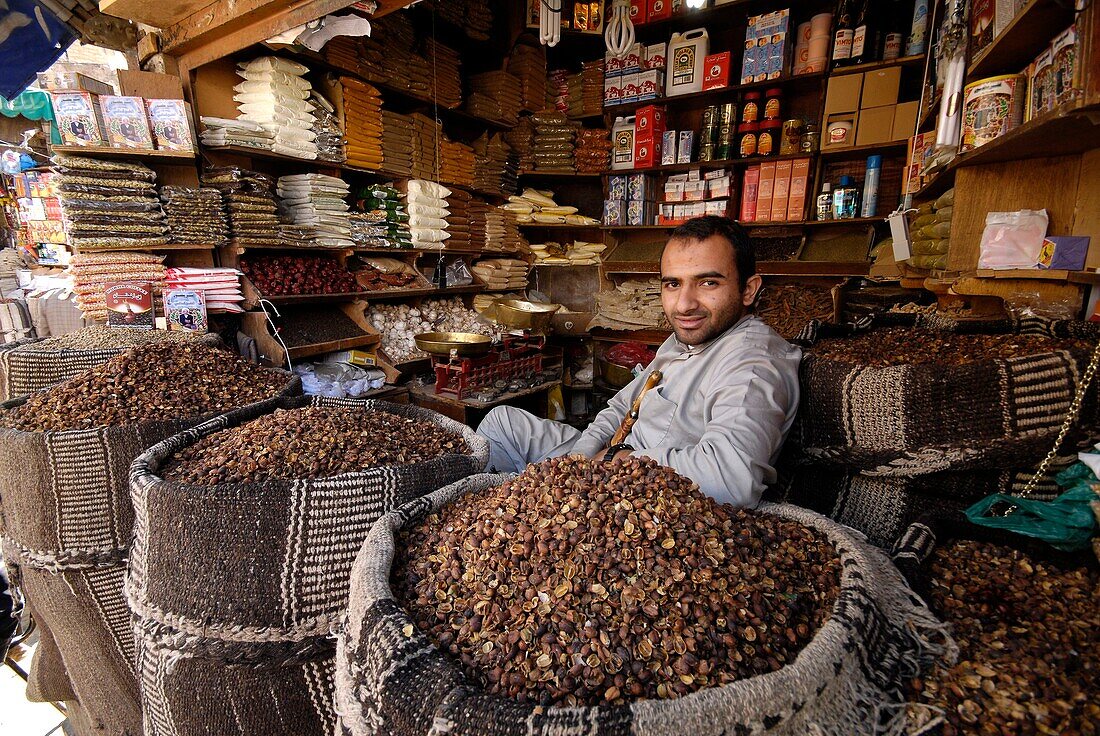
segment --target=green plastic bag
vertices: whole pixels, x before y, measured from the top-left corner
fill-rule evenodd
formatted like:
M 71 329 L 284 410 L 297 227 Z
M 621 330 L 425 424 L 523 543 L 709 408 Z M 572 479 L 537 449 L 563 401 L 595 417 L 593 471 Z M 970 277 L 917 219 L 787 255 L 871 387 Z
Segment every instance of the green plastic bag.
M 1005 530 L 1045 541 L 1060 550 L 1070 552 L 1088 547 L 1092 537 L 1100 533 L 1100 528 L 1089 504 L 1098 498 L 1091 486 L 1098 479 L 1084 463 L 1077 463 L 1056 475 L 1056 481 L 1067 490 L 1051 501 L 1038 501 L 1002 494 L 988 496 L 966 510 L 965 514 L 972 523 L 985 527 Z M 1017 508 L 1006 516 L 997 515 L 990 510 L 1006 504 Z

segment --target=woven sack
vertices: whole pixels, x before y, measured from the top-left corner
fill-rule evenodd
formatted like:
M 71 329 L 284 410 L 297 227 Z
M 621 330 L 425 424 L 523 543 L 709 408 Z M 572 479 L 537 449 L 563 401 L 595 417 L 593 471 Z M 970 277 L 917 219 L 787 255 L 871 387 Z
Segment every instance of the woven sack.
M 1020 494 L 1033 474 L 1034 469 L 1016 469 L 946 472 L 909 477 L 872 476 L 835 469 L 803 468 L 795 471 L 781 489 L 770 489 L 766 497 L 808 508 L 865 534 L 871 544 L 888 549 L 909 525 L 923 516 L 932 513 L 944 515 L 959 512 L 993 493 Z M 1051 468 L 1037 486 L 1032 497 L 1038 500 L 1051 500 L 1061 491 L 1053 477 L 1073 460 L 1062 457 L 1063 464 Z
M 335 717 L 332 702 L 333 632 L 346 604 L 351 564 L 373 522 L 383 513 L 483 469 L 488 459 L 488 443 L 469 428 L 426 409 L 377 401 L 313 397 L 280 401 L 277 408 L 348 407 L 365 413 L 382 411 L 434 424 L 464 437 L 472 455 L 450 454 L 416 464 L 372 468 L 322 479 L 270 481 L 202 487 L 160 479 L 158 470 L 169 457 L 203 437 L 272 412 L 276 406 L 255 407 L 226 414 L 169 439 L 146 452 L 132 465 L 131 486 L 136 516 L 134 549 L 127 581 L 127 598 L 135 615 L 142 654 L 142 694 L 147 736 L 204 734 L 327 735 L 333 732 Z
M 798 418 L 787 441 L 797 462 L 848 466 L 875 475 L 909 476 L 951 470 L 1015 468 L 1037 464 L 1050 449 L 1065 418 L 1092 352 L 1060 350 L 1027 357 L 990 360 L 962 366 L 933 364 L 880 367 L 855 366 L 805 354 L 800 371 L 802 398 Z M 822 338 L 851 336 L 884 326 L 901 325 L 958 332 L 981 331 L 1100 339 L 1100 324 L 1030 318 L 1013 322 L 991 322 L 976 325 L 909 314 L 870 318 L 854 325 L 834 326 L 810 323 L 797 340 L 807 346 Z M 1100 437 L 1100 414 L 1095 383 L 1087 395 L 1070 445 L 1089 446 Z
M 0 402 L 23 396 L 67 380 L 84 371 L 101 364 L 126 351 L 129 348 L 31 350 L 26 347 L 43 341 L 37 338 L 17 341 L 0 347 Z M 204 344 L 219 345 L 223 344 L 217 335 L 212 334 L 200 339 Z
M 38 626 L 49 633 L 40 643 L 32 666 L 31 681 L 39 684 L 28 693 L 52 700 L 54 695 L 72 692 L 94 729 L 85 733 L 135 736 L 142 732 L 135 664 L 134 634 L 122 589 L 134 518 L 129 491 L 129 468 L 134 458 L 147 448 L 203 420 L 148 421 L 135 424 L 66 431 L 28 432 L 0 427 L 0 521 L 4 558 L 14 581 L 32 605 Z M 288 373 L 284 395 L 301 393 L 299 378 Z M 1 404 L 0 410 L 9 410 L 27 401 L 25 397 Z M 45 668 L 42 677 L 35 676 L 39 667 Z
M 507 475 L 479 475 L 449 486 L 386 515 L 376 523 L 354 562 L 348 611 L 337 643 L 336 685 L 339 734 L 355 736 L 417 736 L 428 733 L 455 736 L 651 736 L 686 733 L 696 736 L 714 736 L 743 733 L 845 735 L 904 733 L 905 719 L 898 686 L 903 678 L 916 676 L 954 647 L 946 632 L 908 587 L 885 555 L 839 525 L 810 511 L 787 505 L 764 504 L 759 511 L 788 518 L 816 529 L 834 545 L 843 562 L 840 593 L 829 619 L 793 663 L 777 671 L 671 700 L 642 700 L 629 705 L 582 708 L 540 707 L 485 693 L 421 632 L 405 633 L 414 623 L 393 597 L 389 584 L 396 538 L 399 532 L 468 493 L 479 493 L 512 477 Z

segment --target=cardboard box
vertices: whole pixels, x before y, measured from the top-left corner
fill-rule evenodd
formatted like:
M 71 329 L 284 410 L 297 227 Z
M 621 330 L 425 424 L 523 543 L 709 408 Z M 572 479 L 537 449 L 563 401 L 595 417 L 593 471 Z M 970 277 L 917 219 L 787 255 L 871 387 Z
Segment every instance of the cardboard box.
M 708 216 L 712 216 L 727 217 L 729 212 L 729 206 L 730 204 L 728 199 L 724 199 L 722 200 L 718 200 L 705 202 L 705 214 Z
M 936 135 L 935 131 L 929 132 L 910 137 L 909 141 L 907 158 L 908 162 L 908 186 L 906 194 L 915 194 L 923 185 L 923 163 L 926 151 L 934 147 Z
M 645 67 L 648 69 L 655 69 L 664 70 L 667 65 L 667 42 L 660 42 L 662 43 L 651 44 L 645 47 L 644 53 L 645 59 Z
M 621 74 L 623 70 L 624 58 L 613 55 L 610 51 L 605 52 L 604 71 L 605 75 L 612 74 Z
M 627 195 L 626 199 L 629 201 L 651 201 L 655 199 L 656 189 L 656 181 L 654 177 L 643 173 L 635 173 L 627 176 Z
M 716 54 L 705 56 L 704 69 L 703 91 L 724 88 L 729 85 L 730 63 L 730 52 L 726 51 Z
M 916 127 L 918 113 L 920 105 L 919 101 L 899 103 L 895 108 L 894 120 L 891 141 L 906 140 L 912 135 Z
M 855 145 L 860 146 L 890 142 L 893 138 L 895 105 L 891 104 L 883 107 L 870 108 L 861 110 L 857 124 Z
M 630 0 L 630 12 L 629 16 L 631 21 L 634 25 L 640 25 L 646 23 L 648 18 L 648 0 Z
M 626 224 L 629 226 L 638 226 L 651 224 L 651 203 L 644 201 L 629 201 L 627 204 L 627 213 Z
M 622 200 L 614 199 L 616 200 L 605 200 L 604 205 L 603 224 L 609 226 L 622 226 L 626 224 L 627 203 Z
M 63 143 L 67 145 L 84 146 L 103 146 L 104 142 L 102 123 L 96 98 L 90 93 L 82 91 L 62 92 L 50 92 L 54 111 L 55 120 Z
M 653 22 L 670 19 L 672 16 L 672 0 L 648 0 L 647 7 L 647 22 Z
M 756 221 L 765 222 L 770 220 L 777 166 L 777 162 L 764 162 L 760 166 L 758 189 L 756 200 Z
M 614 73 L 605 73 L 604 82 L 604 107 L 614 106 L 622 103 L 622 76 L 620 72 Z
M 676 157 L 676 163 L 682 164 L 691 162 L 693 156 L 695 141 L 695 131 L 691 130 L 679 132 Z
M 659 139 L 666 129 L 666 108 L 662 106 L 650 105 L 637 109 L 635 124 L 636 137 L 652 136 Z
M 784 160 L 777 163 L 770 220 L 774 222 L 786 221 L 788 211 L 793 165 L 793 160 Z
M 659 207 L 659 219 L 658 224 L 666 225 L 675 223 L 675 204 L 661 204 Z
M 37 80 L 40 88 L 49 91 L 84 91 L 99 95 L 110 95 L 115 93 L 112 86 L 78 72 L 58 69 L 52 69 L 37 74 Z
M 706 196 L 706 183 L 701 180 L 697 181 L 690 181 L 686 183 L 684 190 L 684 201 L 697 202 L 704 201 Z
M 639 71 L 624 73 L 622 77 L 621 97 L 620 98 L 622 103 L 628 103 L 637 102 L 640 94 L 641 75 Z
M 662 140 L 660 136 L 655 137 L 647 134 L 646 136 L 635 135 L 634 162 L 634 169 L 644 169 L 656 167 L 661 159 L 663 147 Z
M 896 105 L 898 101 L 901 75 L 901 67 L 893 67 L 885 69 L 870 71 L 863 74 L 863 81 L 860 107 L 865 109 Z
M 731 187 L 731 178 L 728 174 L 724 176 L 706 180 L 706 198 L 710 200 L 726 198 L 730 197 Z
M 608 177 L 608 191 L 610 200 L 619 200 L 626 201 L 628 192 L 628 177 L 624 175 L 616 175 Z
M 1080 51 L 1078 47 L 1078 40 L 1075 24 L 1056 37 L 1051 44 L 1055 83 L 1053 93 L 1053 102 L 1054 106 L 1062 105 L 1075 99 L 1080 92 L 1073 84 L 1077 70 Z
M 1042 269 L 1061 269 L 1074 271 L 1081 270 L 1085 267 L 1090 240 L 1090 236 L 1047 236 L 1044 241 L 1036 267 Z
M 669 180 L 664 184 L 664 202 L 684 202 L 685 182 Z
M 189 105 L 182 100 L 173 98 L 171 99 L 145 99 L 145 105 L 154 145 L 159 150 L 195 151 Z
M 629 50 L 622 61 L 622 70 L 623 74 L 643 71 L 643 66 L 642 61 L 644 57 L 644 48 L 641 43 L 635 43 Z
M 112 327 L 151 330 L 155 328 L 155 319 L 156 315 L 153 294 L 153 284 L 145 281 L 121 281 L 107 284 L 104 289 L 104 299 L 108 312 L 108 326 Z
M 860 103 L 863 86 L 863 74 L 850 74 L 831 78 L 828 83 L 825 106 L 825 115 L 837 112 L 848 112 L 857 111 L 860 107 Z
M 152 136 L 149 127 L 144 100 L 139 97 L 106 95 L 99 98 L 101 115 L 108 141 L 112 147 L 153 150 Z
M 804 218 L 810 172 L 810 159 L 795 159 L 792 163 L 789 198 L 786 220 L 790 222 L 800 221 Z
M 676 163 L 678 140 L 678 132 L 667 130 L 662 135 L 662 142 L 663 148 L 661 162 L 662 165 L 671 165 Z
M 756 218 L 758 193 L 761 172 L 759 165 L 746 168 L 743 174 L 743 180 L 740 213 L 739 219 L 743 222 L 754 222 Z
M 640 100 L 654 99 L 663 95 L 664 91 L 664 72 L 657 70 L 646 70 L 638 73 L 638 92 L 637 99 Z

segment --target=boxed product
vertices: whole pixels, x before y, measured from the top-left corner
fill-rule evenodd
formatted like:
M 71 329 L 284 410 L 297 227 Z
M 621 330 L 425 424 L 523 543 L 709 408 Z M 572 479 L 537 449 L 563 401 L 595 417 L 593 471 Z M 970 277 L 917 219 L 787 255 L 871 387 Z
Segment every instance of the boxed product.
M 778 79 L 783 75 L 790 46 L 788 39 L 790 15 L 789 9 L 784 9 L 749 18 L 746 36 L 741 79 L 742 84 Z
M 648 0 L 647 5 L 647 22 L 654 22 L 668 19 L 672 17 L 672 10 L 673 0 Z
M 1028 79 L 1030 92 L 1027 113 L 1028 119 L 1034 119 L 1053 109 L 1055 97 L 1055 74 L 1052 49 L 1049 47 L 1040 54 L 1029 68 Z
M 717 216 L 724 217 L 728 216 L 729 210 L 729 202 L 727 198 L 722 200 L 714 201 L 709 201 L 705 203 L 705 210 L 704 214 L 708 216 Z
M 730 194 L 731 179 L 729 175 L 713 178 L 706 180 L 706 198 L 709 200 L 728 198 Z
M 663 148 L 661 162 L 662 165 L 671 165 L 676 163 L 677 155 L 678 135 L 677 131 L 671 130 L 666 130 L 662 135 L 662 144 Z
M 1077 97 L 1078 91 L 1073 84 L 1077 68 L 1078 42 L 1076 27 L 1072 26 L 1055 38 L 1051 46 L 1053 70 L 1052 78 L 1054 83 L 1053 94 L 1053 105 L 1057 106 L 1071 101 Z
M 145 104 L 153 141 L 158 150 L 194 151 L 194 145 L 187 105 L 182 99 L 146 99 Z
M 771 215 L 770 220 L 774 222 L 783 222 L 787 219 L 793 162 L 789 160 L 778 161 L 776 167 L 775 182 L 773 187 Z
M 664 202 L 680 202 L 684 201 L 685 187 L 685 182 L 681 181 L 674 181 L 670 178 L 664 185 Z
M 1008 26 L 1012 21 L 1021 3 L 1016 0 L 974 0 L 971 8 L 970 16 L 971 57 L 974 58 L 994 41 Z
M 626 212 L 627 204 L 624 200 L 606 200 L 604 203 L 603 224 L 607 226 L 624 226 L 626 223 Z
M 788 208 L 786 217 L 787 221 L 800 221 L 804 218 L 810 172 L 810 159 L 795 159 L 793 163 L 790 185 Z
M 756 76 L 759 67 L 758 62 L 758 51 L 755 42 L 746 41 L 746 45 L 743 56 L 742 70 L 740 79 L 741 85 L 751 84 Z
M 635 71 L 633 72 L 625 72 L 622 76 L 620 101 L 625 104 L 638 101 L 640 93 L 640 72 Z
M 692 129 L 685 131 L 680 131 L 677 144 L 676 163 L 691 163 L 694 149 L 695 133 Z
M 643 138 L 647 136 L 659 137 L 666 129 L 666 108 L 662 106 L 648 105 L 637 110 L 635 123 L 636 137 Z
M 630 0 L 630 10 L 629 17 L 633 25 L 640 25 L 647 22 L 648 10 L 648 0 Z
M 172 330 L 203 333 L 207 332 L 208 324 L 205 296 L 203 292 L 186 289 L 166 289 L 163 294 L 164 310 L 168 330 Z
M 613 73 L 605 74 L 604 81 L 604 106 L 607 107 L 617 105 L 622 103 L 622 74 L 617 72 Z
M 114 147 L 142 149 L 149 150 L 154 148 L 145 109 L 144 100 L 140 97 L 106 95 L 99 98 L 101 114 L 108 141 Z
M 701 179 L 696 181 L 689 181 L 684 184 L 684 200 L 690 202 L 696 202 L 703 201 L 706 196 L 706 182 Z
M 652 218 L 652 203 L 644 201 L 631 201 L 626 204 L 627 209 L 626 222 L 627 226 L 639 226 L 651 224 Z
M 662 43 L 651 44 L 645 47 L 645 68 L 650 69 L 657 69 L 664 70 L 667 65 L 667 42 L 660 42 Z
M 98 108 L 94 95 L 83 91 L 50 92 L 56 122 L 63 144 L 78 146 L 99 146 L 104 144 Z
M 634 169 L 640 169 L 651 168 L 658 165 L 662 154 L 662 139 L 660 135 L 656 137 L 649 135 L 643 137 L 637 136 L 635 140 L 634 157 Z
M 771 213 L 775 183 L 777 162 L 766 162 L 761 164 L 755 205 L 756 215 L 755 219 L 761 222 L 770 221 Z
M 155 317 L 152 284 L 148 282 L 115 282 L 106 284 L 104 291 L 104 297 L 108 313 L 108 326 L 114 327 L 152 330 L 155 326 Z
M 643 66 L 642 61 L 645 53 L 644 48 L 641 43 L 634 43 L 631 47 L 623 59 L 622 68 L 623 73 L 638 72 L 643 70 Z
M 935 130 L 911 137 L 909 141 L 908 152 L 908 187 L 907 194 L 915 194 L 923 185 L 922 177 L 924 176 L 924 161 L 934 148 L 936 136 Z
M 627 181 L 628 177 L 623 175 L 617 175 L 608 177 L 608 191 L 610 200 L 621 200 L 625 201 L 627 198 L 628 186 Z
M 1089 236 L 1047 236 L 1040 251 L 1037 268 L 1075 271 L 1084 269 L 1090 241 Z
M 85 91 L 98 95 L 109 95 L 114 93 L 112 86 L 78 72 L 56 68 L 52 68 L 46 71 L 37 73 L 37 80 L 40 88 L 49 91 Z
M 705 59 L 705 70 L 703 82 L 703 91 L 722 88 L 729 86 L 730 62 L 730 51 L 707 55 Z
M 665 225 L 674 224 L 675 220 L 675 204 L 661 204 L 659 207 L 659 224 Z
M 604 71 L 605 75 L 610 74 L 622 74 L 625 59 L 621 57 L 614 55 L 610 50 L 605 53 Z
M 654 178 L 648 175 L 641 173 L 635 173 L 626 177 L 627 181 L 627 195 L 626 199 L 629 201 L 651 201 L 655 198 L 656 182 Z
M 663 95 L 664 91 L 664 72 L 660 70 L 652 69 L 640 72 L 637 76 L 638 78 L 638 100 L 654 99 Z

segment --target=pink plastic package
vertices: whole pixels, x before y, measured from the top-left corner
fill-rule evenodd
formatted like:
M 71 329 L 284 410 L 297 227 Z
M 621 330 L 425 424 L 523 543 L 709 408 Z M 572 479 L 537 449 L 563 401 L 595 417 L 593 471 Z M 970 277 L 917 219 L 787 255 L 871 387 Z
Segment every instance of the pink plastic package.
M 980 246 L 979 269 L 1031 269 L 1036 268 L 1049 223 L 1049 218 L 1046 210 L 1022 210 L 1013 212 L 988 212 Z

